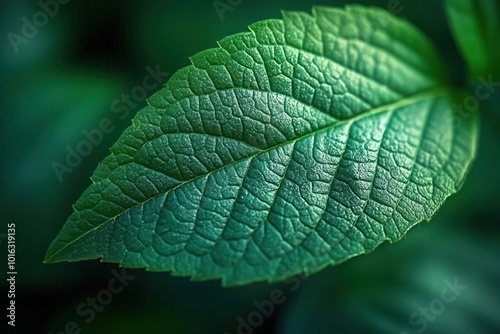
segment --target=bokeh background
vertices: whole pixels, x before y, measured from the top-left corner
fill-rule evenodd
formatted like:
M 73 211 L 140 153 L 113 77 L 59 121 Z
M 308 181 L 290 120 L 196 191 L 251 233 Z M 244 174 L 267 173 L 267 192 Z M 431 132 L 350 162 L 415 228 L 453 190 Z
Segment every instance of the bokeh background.
M 2 263 L 6 263 L 6 225 L 13 222 L 17 225 L 16 333 L 65 333 L 66 323 L 74 321 L 81 333 L 238 333 L 239 318 L 247 320 L 258 308 L 254 305 L 266 300 L 279 288 L 285 298 L 261 324 L 239 333 L 411 333 L 423 327 L 409 323 L 410 315 L 440 297 L 447 279 L 468 287 L 434 319 L 428 322 L 425 333 L 481 334 L 500 333 L 500 88 L 487 100 L 481 102 L 481 131 L 477 158 L 462 190 L 450 198 L 432 221 L 413 228 L 402 241 L 394 245 L 384 244 L 370 255 L 358 257 L 338 266 L 328 268 L 310 277 L 275 284 L 257 283 L 241 287 L 222 288 L 219 281 L 190 282 L 188 278 L 135 270 L 126 271 L 135 278 L 88 322 L 75 309 L 107 286 L 117 266 L 93 261 L 47 265 L 42 263 L 47 248 L 72 211 L 72 205 L 90 182 L 90 175 L 137 111 L 147 103 L 141 100 L 123 120 L 111 110 L 113 102 L 142 84 L 147 66 L 171 73 L 189 64 L 189 56 L 210 47 L 227 35 L 243 31 L 253 22 L 269 18 L 280 18 L 280 9 L 309 11 L 314 4 L 340 6 L 354 1 L 316 1 L 221 0 L 232 8 L 219 15 L 212 0 L 154 1 L 94 1 L 72 0 L 59 7 L 59 11 L 15 52 L 7 36 L 10 31 L 20 35 L 24 16 L 30 20 L 41 8 L 37 1 L 2 1 L 0 12 L 0 58 L 2 190 L 0 244 Z M 359 0 L 355 2 L 384 7 L 414 23 L 432 39 L 449 68 L 453 83 L 462 86 L 465 80 L 464 66 L 448 28 L 442 2 L 438 0 Z M 109 118 L 114 126 L 72 172 L 63 173 L 61 183 L 52 167 L 54 161 L 64 163 L 68 146 L 74 148 L 86 137 L 81 131 L 97 129 L 103 118 Z M 4 311 L 7 291 L 6 280 L 0 282 Z M 499 72 L 492 74 L 500 82 Z

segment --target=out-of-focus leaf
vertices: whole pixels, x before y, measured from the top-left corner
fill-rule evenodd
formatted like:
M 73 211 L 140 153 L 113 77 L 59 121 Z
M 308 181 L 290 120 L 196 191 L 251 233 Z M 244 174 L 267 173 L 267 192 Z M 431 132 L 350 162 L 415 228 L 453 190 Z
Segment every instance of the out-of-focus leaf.
M 472 79 L 476 79 L 479 75 L 483 74 L 492 69 L 498 56 L 500 34 L 498 21 L 500 18 L 499 14 L 500 7 L 497 0 L 446 0 L 446 9 L 452 32 L 467 63 L 469 68 L 469 73 Z
M 3 190 L 8 196 L 2 203 L 2 210 L 9 220 L 16 223 L 18 245 L 30 245 L 17 247 L 19 262 L 27 265 L 23 265 L 24 275 L 18 275 L 18 284 L 44 284 L 51 285 L 72 275 L 81 276 L 77 273 L 44 270 L 39 260 L 46 248 L 46 240 L 57 231 L 52 222 L 58 219 L 64 219 L 64 212 L 70 203 L 64 201 L 74 196 L 76 176 L 84 172 L 89 164 L 94 165 L 96 157 L 89 156 L 83 158 L 81 165 L 75 167 L 71 173 L 64 173 L 61 183 L 52 167 L 54 161 L 64 164 L 67 154 L 66 145 L 75 148 L 80 141 L 87 139 L 81 131 L 98 127 L 99 121 L 111 113 L 111 102 L 126 90 L 122 80 L 114 80 L 101 72 L 85 70 L 67 70 L 63 71 L 49 68 L 24 74 L 20 73 L 9 81 L 11 91 L 6 102 L 6 110 L 13 111 L 2 113 L 1 136 L 4 144 L 3 153 L 10 157 L 9 162 L 2 166 Z M 109 144 L 93 147 L 93 152 L 97 155 L 97 150 L 106 151 Z M 31 210 L 26 210 L 25 200 L 31 203 Z M 33 224 L 35 224 L 37 237 L 33 239 Z M 103 136 L 103 142 L 110 139 Z
M 500 267 L 497 260 L 500 255 L 500 248 L 495 238 L 466 229 L 455 219 L 447 223 L 440 221 L 443 226 L 430 228 L 426 227 L 411 232 L 408 240 L 390 247 L 385 247 L 369 257 L 361 257 L 340 268 L 333 268 L 302 282 L 298 290 L 287 294 L 288 300 L 294 300 L 285 306 L 285 310 L 279 322 L 277 334 L 297 334 L 307 332 L 318 334 L 341 333 L 378 333 L 414 334 L 421 333 L 444 334 L 495 333 L 500 330 L 500 323 L 496 310 L 500 309 L 500 301 L 495 291 L 500 279 Z M 450 289 L 450 284 L 458 289 Z

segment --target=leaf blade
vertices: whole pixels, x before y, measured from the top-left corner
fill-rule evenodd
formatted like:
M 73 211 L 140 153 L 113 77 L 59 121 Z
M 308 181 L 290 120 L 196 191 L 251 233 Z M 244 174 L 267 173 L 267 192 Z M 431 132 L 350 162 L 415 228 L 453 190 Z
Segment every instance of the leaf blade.
M 373 150 L 384 135 L 393 114 L 408 118 L 411 132 L 417 133 L 423 111 L 414 105 L 435 103 L 442 106 L 432 113 L 435 126 L 450 144 L 450 134 L 465 127 L 454 129 L 451 102 L 444 89 L 443 70 L 429 43 L 413 27 L 379 10 L 348 6 L 345 11 L 327 8 L 314 8 L 312 16 L 302 13 L 283 13 L 284 19 L 263 21 L 251 26 L 251 32 L 235 35 L 219 42 L 220 48 L 204 51 L 191 58 L 193 65 L 178 71 L 161 91 L 154 95 L 112 149 L 112 154 L 98 168 L 92 177 L 93 183 L 76 203 L 74 213 L 47 252 L 46 262 L 70 261 L 97 258 L 131 267 L 144 267 L 150 270 L 167 270 L 179 275 L 189 275 L 196 279 L 222 278 L 224 284 L 239 284 L 263 279 L 276 280 L 304 271 L 313 272 L 331 263 L 339 263 L 355 255 L 371 250 L 384 240 L 396 241 L 402 236 L 396 223 L 386 222 L 391 233 L 382 237 L 380 227 L 365 246 L 348 244 L 345 235 L 362 238 L 349 224 L 358 224 L 372 194 L 363 177 L 375 173 Z M 465 150 L 456 157 L 459 161 L 454 177 L 446 179 L 449 190 L 436 200 L 440 204 L 424 209 L 404 230 L 430 217 L 449 194 L 456 191 L 472 158 L 474 149 L 474 122 L 472 116 L 467 125 Z M 411 162 L 404 151 L 391 163 L 396 177 L 388 174 L 376 180 L 382 184 L 397 181 Z M 405 146 L 402 137 L 391 144 Z M 409 135 L 405 140 L 412 142 L 417 139 Z M 347 216 L 334 216 L 332 210 Z M 389 201 L 391 193 L 382 191 Z M 405 131 L 400 121 L 398 131 Z M 374 138 L 365 137 L 372 130 Z M 352 203 L 354 211 L 346 210 Z

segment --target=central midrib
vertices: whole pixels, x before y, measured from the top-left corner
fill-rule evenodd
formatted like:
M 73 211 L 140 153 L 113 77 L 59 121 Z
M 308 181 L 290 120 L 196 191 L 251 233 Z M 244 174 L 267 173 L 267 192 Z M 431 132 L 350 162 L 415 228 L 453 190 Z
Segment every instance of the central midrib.
M 384 105 L 360 114 L 350 119 L 342 120 L 324 126 L 295 138 L 291 139 L 285 141 L 254 153 L 243 158 L 224 165 L 212 170 L 205 174 L 197 176 L 182 182 L 164 192 L 158 194 L 142 202 L 139 202 L 120 213 L 104 221 L 100 224 L 87 231 L 62 247 L 52 254 L 43 262 L 47 262 L 52 258 L 67 247 L 75 243 L 80 239 L 111 221 L 115 220 L 125 213 L 131 210 L 155 199 L 179 188 L 188 183 L 190 183 L 223 169 L 252 158 L 275 149 L 298 141 L 321 132 L 346 124 L 356 122 L 357 120 L 372 116 L 379 113 L 409 105 L 433 97 L 445 96 L 448 95 L 448 89 L 444 86 L 438 86 L 426 91 L 419 93 L 392 103 Z

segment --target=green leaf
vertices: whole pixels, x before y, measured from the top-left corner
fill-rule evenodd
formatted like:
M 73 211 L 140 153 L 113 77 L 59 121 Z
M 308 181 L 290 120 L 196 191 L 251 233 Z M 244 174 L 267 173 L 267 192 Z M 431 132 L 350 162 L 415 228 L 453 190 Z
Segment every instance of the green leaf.
M 479 75 L 488 73 L 498 60 L 499 52 L 499 45 L 498 40 L 500 36 L 499 25 L 499 8 L 497 0 L 446 0 L 445 6 L 452 32 L 455 38 L 468 66 L 469 72 L 471 79 L 476 79 Z
M 451 99 L 446 89 L 442 66 L 433 48 L 422 34 L 408 23 L 379 9 L 353 6 L 342 9 L 313 7 L 313 15 L 297 12 L 283 12 L 283 20 L 267 20 L 250 25 L 250 31 L 225 38 L 219 42 L 220 47 L 202 52 L 191 58 L 192 65 L 177 71 L 162 89 L 148 100 L 149 106 L 139 112 L 91 178 L 93 183 L 74 205 L 75 210 L 47 252 L 46 262 L 75 261 L 100 258 L 123 266 L 190 276 L 194 279 L 221 278 L 226 286 L 262 280 L 276 281 L 301 272 L 311 273 L 372 250 L 383 241 L 397 242 L 414 224 L 430 219 L 446 198 L 460 188 L 475 152 L 476 120 L 474 115 L 455 123 Z

